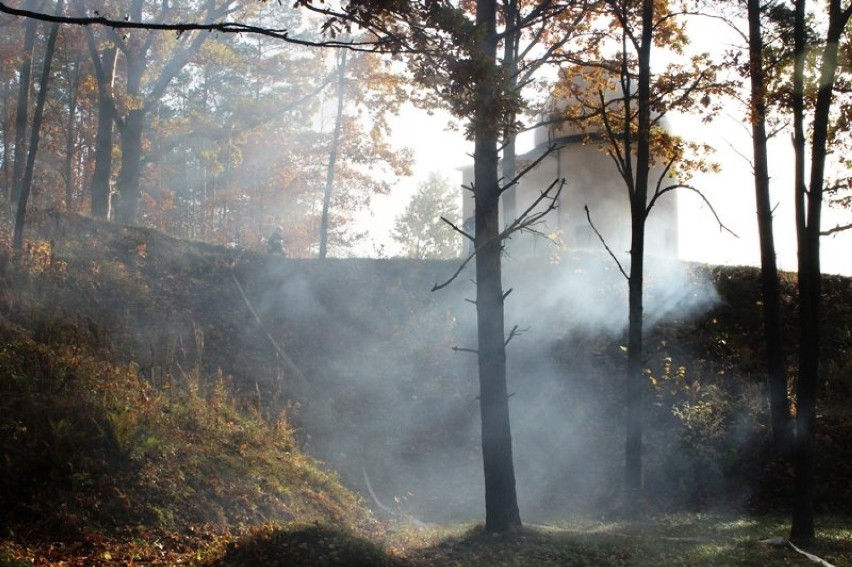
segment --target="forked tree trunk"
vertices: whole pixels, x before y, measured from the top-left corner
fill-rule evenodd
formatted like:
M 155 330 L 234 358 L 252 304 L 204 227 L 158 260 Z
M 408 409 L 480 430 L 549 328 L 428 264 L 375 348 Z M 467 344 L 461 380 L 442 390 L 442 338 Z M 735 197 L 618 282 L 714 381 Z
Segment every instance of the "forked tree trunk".
M 516 116 L 513 112 L 506 121 L 508 125 L 504 131 L 504 144 L 502 166 L 503 185 L 509 184 L 516 176 L 516 138 L 515 125 Z M 504 48 L 503 65 L 507 68 L 508 78 L 508 90 L 513 93 L 517 91 L 518 56 L 518 44 L 519 32 L 508 33 L 504 41 Z M 505 189 L 502 196 L 504 225 L 509 226 L 517 217 L 517 185 L 512 185 Z M 519 18 L 518 0 L 508 0 L 505 4 L 505 19 L 507 29 L 517 27 Z
M 793 450 L 794 486 L 791 540 L 806 543 L 814 539 L 813 497 L 815 477 L 815 446 L 816 406 L 819 365 L 821 300 L 820 231 L 828 135 L 829 117 L 838 62 L 839 43 L 852 13 L 852 5 L 842 10 L 840 0 L 830 0 L 828 4 L 828 29 L 820 56 L 818 86 L 813 112 L 809 182 L 805 181 L 806 145 L 804 131 L 804 61 L 807 49 L 806 36 L 805 0 L 797 0 L 795 14 L 794 113 L 794 144 L 796 156 L 796 220 L 799 261 L 798 266 L 800 313 L 800 336 L 799 373 L 796 388 L 797 411 L 795 420 L 796 434 Z

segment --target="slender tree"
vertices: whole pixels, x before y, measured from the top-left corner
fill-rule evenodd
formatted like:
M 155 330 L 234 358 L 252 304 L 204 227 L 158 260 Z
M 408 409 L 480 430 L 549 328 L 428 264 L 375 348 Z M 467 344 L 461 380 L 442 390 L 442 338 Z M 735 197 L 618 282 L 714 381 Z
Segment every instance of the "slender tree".
M 482 447 L 485 482 L 486 532 L 504 532 L 521 525 L 516 493 L 506 374 L 506 359 L 501 255 L 503 246 L 500 237 L 499 211 L 501 187 L 497 177 L 499 129 L 502 120 L 498 76 L 495 72 L 498 41 L 496 26 L 497 4 L 495 0 L 476 0 L 476 42 L 470 57 L 486 71 L 473 85 L 474 109 L 471 126 L 474 144 L 474 192 L 475 204 L 476 294 Z
M 764 3 L 759 0 L 747 0 L 748 40 L 751 130 L 752 139 L 754 182 L 761 264 L 761 284 L 763 300 L 764 339 L 766 347 L 767 386 L 773 437 L 776 448 L 784 454 L 788 453 L 790 445 L 791 421 L 787 391 L 787 379 L 780 307 L 780 289 L 773 228 L 773 213 L 770 198 L 770 183 L 767 146 L 767 82 L 765 78 L 762 20 L 764 16 Z
M 329 210 L 334 182 L 337 159 L 340 147 L 341 129 L 344 117 L 344 109 L 346 82 L 346 70 L 347 50 L 340 50 L 338 55 L 336 67 L 337 71 L 337 101 L 334 126 L 330 146 L 323 197 L 320 225 L 319 259 L 326 259 L 328 244 L 329 216 Z
M 798 289 L 800 320 L 799 368 L 796 389 L 795 439 L 793 449 L 793 463 L 795 472 L 791 540 L 806 542 L 814 540 L 813 491 L 814 487 L 816 406 L 819 367 L 821 296 L 820 240 L 826 161 L 828 150 L 830 115 L 838 66 L 839 47 L 852 13 L 852 4 L 845 5 L 839 0 L 829 0 L 824 16 L 827 27 L 818 50 L 815 93 L 811 114 L 810 152 L 807 147 L 806 118 L 805 72 L 809 49 L 817 49 L 808 42 L 807 0 L 795 0 L 794 35 L 794 59 L 792 102 L 794 129 L 795 173 L 795 208 L 798 251 Z
M 36 106 L 34 113 L 26 164 L 17 203 L 13 241 L 13 247 L 17 250 L 21 250 L 23 243 L 23 233 L 25 222 L 27 204 L 32 186 L 36 157 L 38 153 L 41 127 L 50 80 L 52 59 L 54 55 L 59 28 L 59 24 L 52 24 L 46 44 L 43 66 Z M 56 7 L 57 16 L 62 13 L 64 0 L 58 0 Z
M 625 437 L 624 512 L 631 517 L 639 513 L 642 500 L 643 395 L 646 385 L 644 366 L 644 296 L 646 231 L 649 215 L 659 199 L 674 190 L 690 190 L 704 198 L 700 191 L 687 183 L 693 172 L 714 167 L 704 159 L 707 149 L 703 144 L 686 141 L 667 132 L 663 120 L 670 111 L 702 111 L 712 115 L 711 97 L 721 89 L 716 80 L 716 69 L 707 54 L 695 55 L 684 62 L 683 48 L 688 41 L 679 16 L 687 10 L 680 2 L 656 2 L 652 0 L 606 0 L 607 11 L 600 14 L 604 20 L 599 29 L 615 30 L 608 33 L 594 33 L 574 48 L 557 92 L 566 101 L 563 118 L 582 128 L 587 143 L 595 143 L 611 157 L 624 183 L 630 214 L 630 232 L 629 267 L 625 269 L 618 258 L 610 252 L 628 283 L 627 369 L 625 385 Z M 665 46 L 674 61 L 652 74 L 652 49 Z M 605 237 L 591 224 L 609 250 Z M 592 222 L 592 212 L 587 209 L 588 219 Z
M 79 88 L 82 74 L 80 53 L 76 53 L 66 66 L 67 76 L 66 85 L 67 107 L 67 118 L 64 130 L 65 138 L 64 157 L 63 161 L 64 197 L 65 208 L 73 211 L 76 191 L 75 178 L 75 166 L 77 147 L 77 130 L 79 99 Z
M 520 19 L 520 12 L 518 0 L 507 0 L 504 4 L 504 16 L 506 23 L 506 34 L 503 44 L 503 54 L 502 63 L 507 70 L 508 92 L 517 92 L 519 67 L 518 62 L 521 36 L 519 27 Z M 504 147 L 502 163 L 502 178 L 504 182 L 513 180 L 517 175 L 516 152 L 516 112 L 511 112 L 507 119 L 502 136 Z M 507 226 L 516 219 L 517 212 L 516 185 L 512 184 L 504 192 L 502 198 L 504 222 Z
M 713 16 L 718 16 L 743 39 L 745 46 L 728 52 L 730 67 L 747 78 L 746 106 L 752 144 L 751 153 L 761 265 L 761 284 L 766 373 L 766 391 L 774 446 L 780 454 L 789 456 L 792 438 L 792 420 L 787 390 L 787 375 L 781 313 L 781 297 L 773 226 L 774 222 L 771 201 L 768 151 L 769 131 L 772 105 L 778 106 L 778 80 L 779 62 L 792 56 L 792 45 L 785 45 L 782 35 L 771 35 L 779 26 L 778 19 L 789 13 L 778 0 L 742 0 L 736 4 L 728 2 L 715 2 Z M 747 64 L 741 65 L 742 53 L 747 53 Z M 740 25 L 744 19 L 747 24 L 746 30 Z
M 647 218 L 648 184 L 651 159 L 651 97 L 650 93 L 651 53 L 654 25 L 654 0 L 643 0 L 641 11 L 641 32 L 638 38 L 629 31 L 628 14 L 623 10 L 617 13 L 626 37 L 632 42 L 638 57 L 637 104 L 638 108 L 635 177 L 630 177 L 630 156 L 624 161 L 626 169 L 631 208 L 631 243 L 630 254 L 628 343 L 626 445 L 625 452 L 625 501 L 627 514 L 635 514 L 638 510 L 641 494 L 642 467 L 641 462 L 642 426 L 642 404 L 644 380 L 643 367 L 643 303 L 645 236 L 645 222 Z M 626 147 L 629 148 L 632 127 L 629 106 L 626 107 L 623 139 Z M 627 58 L 623 56 L 622 81 L 628 81 Z M 631 92 L 629 86 L 624 91 Z
M 22 187 L 27 158 L 27 147 L 26 143 L 28 130 L 29 108 L 29 95 L 31 87 L 31 76 L 33 60 L 33 53 L 36 41 L 36 35 L 38 22 L 34 20 L 28 20 L 25 26 L 24 42 L 22 59 L 18 75 L 18 93 L 15 126 L 11 203 L 13 207 L 17 205 Z

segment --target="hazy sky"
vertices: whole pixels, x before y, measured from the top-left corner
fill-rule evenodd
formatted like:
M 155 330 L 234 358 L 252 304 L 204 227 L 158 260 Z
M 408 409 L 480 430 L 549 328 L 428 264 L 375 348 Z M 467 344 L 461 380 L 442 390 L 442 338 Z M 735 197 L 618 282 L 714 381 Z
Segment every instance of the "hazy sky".
M 752 171 L 747 157 L 751 152 L 750 132 L 744 125 L 741 109 L 732 106 L 727 115 L 723 114 L 709 124 L 702 124 L 699 119 L 671 117 L 670 123 L 674 132 L 688 138 L 708 143 L 716 149 L 716 160 L 721 166 L 721 173 L 697 177 L 692 182 L 710 201 L 722 220 L 739 238 L 721 231 L 711 211 L 696 195 L 686 192 L 679 194 L 680 253 L 681 259 L 715 264 L 760 265 Z M 372 224 L 376 240 L 383 240 L 382 232 L 404 208 L 408 198 L 430 171 L 438 171 L 456 182 L 461 183 L 460 166 L 472 163 L 472 147 L 458 132 L 446 132 L 447 116 L 437 113 L 432 116 L 411 109 L 395 120 L 395 137 L 399 144 L 413 147 L 416 160 L 413 177 L 399 181 L 391 198 L 379 198 L 374 205 Z M 795 235 L 792 179 L 793 157 L 789 134 L 785 132 L 771 142 L 770 171 L 773 203 L 775 207 L 775 233 L 779 264 L 782 270 L 795 271 L 797 258 Z M 822 242 L 822 267 L 824 272 L 852 275 L 852 231 L 824 238 Z M 695 45 L 696 50 L 712 50 L 736 42 L 736 36 L 721 26 L 715 34 L 702 33 Z M 822 224 L 824 230 L 852 221 L 852 212 L 825 207 Z M 518 152 L 530 149 L 532 143 L 520 141 Z M 700 24 L 705 27 L 714 23 L 705 19 Z
M 737 234 L 738 238 L 720 230 L 708 206 L 692 193 L 683 192 L 679 195 L 680 233 L 680 255 L 682 259 L 717 264 L 734 264 L 759 265 L 759 259 L 753 182 L 750 163 L 746 161 L 751 141 L 741 122 L 736 121 L 734 116 L 721 116 L 709 126 L 696 120 L 673 119 L 672 128 L 677 133 L 701 138 L 716 148 L 716 159 L 722 166 L 721 173 L 704 175 L 695 179 L 694 184 L 706 195 L 725 225 Z M 446 131 L 447 117 L 438 114 L 430 116 L 420 111 L 409 111 L 396 120 L 395 135 L 398 144 L 412 147 L 415 151 L 414 175 L 410 178 L 400 179 L 391 197 L 377 199 L 373 212 L 375 239 L 381 240 L 396 216 L 402 211 L 418 183 L 424 180 L 431 171 L 438 171 L 455 182 L 461 183 L 460 166 L 472 163 L 471 146 L 459 133 Z M 780 267 L 785 270 L 796 270 L 796 254 L 792 193 L 792 151 L 789 139 L 783 136 L 772 143 L 770 160 L 776 237 Z M 823 272 L 852 275 L 852 256 L 848 252 L 852 246 L 852 231 L 836 236 L 823 237 Z M 852 211 L 837 210 L 826 207 L 822 227 L 826 229 L 852 221 Z M 520 144 L 519 152 L 525 151 L 531 145 L 529 141 Z

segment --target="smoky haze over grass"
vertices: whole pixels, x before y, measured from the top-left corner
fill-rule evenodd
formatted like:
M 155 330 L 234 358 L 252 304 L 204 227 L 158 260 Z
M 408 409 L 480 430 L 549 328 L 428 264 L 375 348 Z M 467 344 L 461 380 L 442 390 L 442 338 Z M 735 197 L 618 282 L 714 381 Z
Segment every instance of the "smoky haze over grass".
M 346 481 L 368 496 L 361 469 L 366 470 L 380 501 L 426 521 L 477 519 L 483 514 L 476 357 L 470 353 L 452 351 L 453 347 L 476 348 L 475 310 L 465 299 L 473 299 L 472 270 L 465 271 L 449 288 L 433 293 L 430 288 L 454 272 L 458 263 L 397 260 L 331 260 L 322 262 L 274 260 L 251 291 L 262 320 L 291 352 L 309 382 L 294 393 L 303 403 L 298 415 L 307 447 L 340 471 Z M 513 289 L 507 300 L 507 332 L 516 324 L 520 331 L 508 348 L 509 380 L 519 498 L 527 520 L 551 519 L 573 511 L 615 506 L 622 468 L 623 336 L 626 325 L 626 282 L 609 257 L 593 253 L 564 253 L 555 264 L 549 254 L 538 253 L 505 261 L 505 289 Z M 649 323 L 689 318 L 707 310 L 718 299 L 711 285 L 689 274 L 681 263 L 659 264 L 650 268 L 646 310 Z

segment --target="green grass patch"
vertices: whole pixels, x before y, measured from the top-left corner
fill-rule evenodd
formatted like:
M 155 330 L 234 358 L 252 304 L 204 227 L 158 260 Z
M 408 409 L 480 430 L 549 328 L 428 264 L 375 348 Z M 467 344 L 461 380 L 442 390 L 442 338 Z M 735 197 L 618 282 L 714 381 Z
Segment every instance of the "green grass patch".
M 762 543 L 766 539 L 784 537 L 790 528 L 785 519 L 774 516 L 748 517 L 684 514 L 656 518 L 643 522 L 618 522 L 572 521 L 547 526 L 533 525 L 505 535 L 484 534 L 479 526 L 464 526 L 413 531 L 406 530 L 392 534 L 387 543 L 389 551 L 418 566 L 445 566 L 486 567 L 602 565 L 647 567 L 664 565 L 701 566 L 754 565 L 814 565 L 811 561 L 788 545 Z M 807 550 L 836 566 L 852 566 L 852 517 L 820 517 L 816 543 Z

